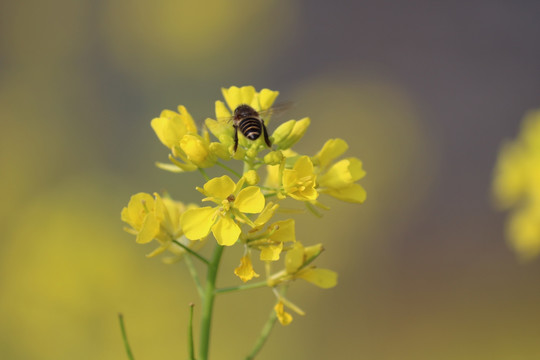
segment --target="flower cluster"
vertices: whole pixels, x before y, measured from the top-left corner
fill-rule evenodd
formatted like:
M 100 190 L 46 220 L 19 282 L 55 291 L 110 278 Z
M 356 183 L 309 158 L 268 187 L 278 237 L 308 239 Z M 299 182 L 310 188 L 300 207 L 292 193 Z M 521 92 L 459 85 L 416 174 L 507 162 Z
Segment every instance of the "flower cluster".
M 498 206 L 502 209 L 512 209 L 506 227 L 507 237 L 515 251 L 524 259 L 530 259 L 540 254 L 540 110 L 528 112 L 523 121 L 521 131 L 517 139 L 504 143 L 500 151 L 495 168 L 493 184 L 493 192 Z
M 178 112 L 165 110 L 150 123 L 160 141 L 170 150 L 168 163 L 156 163 L 159 168 L 174 172 L 199 171 L 206 180 L 202 187 L 195 188 L 203 195 L 202 201 L 208 206 L 186 205 L 166 197 L 141 193 L 134 195 L 122 212 L 122 219 L 132 227 L 127 230 L 136 235 L 137 243 L 159 242 L 159 247 L 148 256 L 152 256 L 167 250 L 175 254 L 170 262 L 188 254 L 212 263 L 197 252 L 203 240 L 213 236 L 218 247 L 243 246 L 243 256 L 234 272 L 243 283 L 261 276 L 254 270 L 253 259 L 255 253 L 264 265 L 265 280 L 259 283 L 271 288 L 276 297 L 275 315 L 284 326 L 290 323 L 293 318 L 284 308 L 303 314 L 301 309 L 285 298 L 283 290 L 297 279 L 302 279 L 322 288 L 331 288 L 337 284 L 337 274 L 330 270 L 317 268 L 312 262 L 324 251 L 322 244 L 304 246 L 296 237 L 295 220 L 280 210 L 283 201 L 290 201 L 292 205 L 318 214 L 316 208 L 329 209 L 320 202 L 320 197 L 329 196 L 351 203 L 364 203 L 367 194 L 358 181 L 365 176 L 361 161 L 353 156 L 339 159 L 348 149 L 347 143 L 340 138 L 328 140 L 314 156 L 298 154 L 292 148 L 304 135 L 310 124 L 309 118 L 284 122 L 267 136 L 272 145 L 270 149 L 265 140 L 267 128 L 278 92 L 266 89 L 258 92 L 251 86 L 222 89 L 225 102 L 215 101 L 215 119 L 207 118 L 201 131 L 184 106 L 178 106 Z M 207 176 L 206 169 L 214 166 L 222 168 L 228 174 L 213 178 Z M 238 116 L 236 110 L 241 105 L 246 105 L 255 112 L 247 119 Z M 277 271 L 273 269 L 280 259 L 284 261 L 283 269 Z M 255 136 L 247 138 L 247 122 Z M 235 170 L 234 162 L 243 164 L 243 171 Z

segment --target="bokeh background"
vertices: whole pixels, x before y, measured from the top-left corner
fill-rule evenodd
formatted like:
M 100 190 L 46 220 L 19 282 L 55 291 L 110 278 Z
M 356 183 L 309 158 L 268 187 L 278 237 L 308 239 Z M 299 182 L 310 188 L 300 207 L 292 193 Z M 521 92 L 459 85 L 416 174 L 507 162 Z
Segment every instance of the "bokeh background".
M 279 99 L 296 103 L 287 115 L 291 118 L 312 117 L 312 125 L 297 150 L 313 155 L 329 137 L 342 137 L 350 143 L 349 154 L 361 157 L 369 175 L 361 182 L 368 190 L 368 201 L 361 206 L 329 201 L 332 208 L 320 221 L 306 214 L 298 221 L 297 234 L 307 244 L 323 241 L 327 250 L 318 264 L 339 271 L 339 286 L 329 291 L 298 283 L 289 296 L 308 313 L 284 328 L 277 325 L 259 359 L 491 359 L 540 359 L 540 260 L 522 264 L 504 241 L 504 214 L 494 210 L 490 193 L 492 172 L 501 141 L 516 136 L 523 113 L 540 105 L 540 3 L 535 1 L 495 2 L 486 0 L 438 2 L 420 0 L 343 2 L 313 1 L 255 1 L 95 0 L 0 1 L 0 221 L 0 359 L 125 359 L 116 315 L 123 312 L 136 359 L 176 359 L 185 357 L 188 303 L 198 299 L 183 263 L 170 266 L 143 256 L 153 249 L 135 244 L 133 237 L 121 230 L 120 211 L 134 192 L 168 190 L 176 198 L 194 202 L 200 198 L 192 188 L 201 181 L 198 174 L 170 174 L 153 167 L 154 160 L 165 161 L 167 152 L 154 135 L 148 122 L 163 109 L 185 104 L 199 121 L 213 114 L 214 101 L 221 98 L 220 86 L 251 85 L 282 91 Z M 240 359 L 250 349 L 275 300 L 269 291 L 261 289 L 218 297 L 211 355 L 216 359 Z M 238 263 L 238 253 L 228 252 L 223 268 L 232 270 Z M 232 274 L 221 277 L 222 284 L 236 284 Z

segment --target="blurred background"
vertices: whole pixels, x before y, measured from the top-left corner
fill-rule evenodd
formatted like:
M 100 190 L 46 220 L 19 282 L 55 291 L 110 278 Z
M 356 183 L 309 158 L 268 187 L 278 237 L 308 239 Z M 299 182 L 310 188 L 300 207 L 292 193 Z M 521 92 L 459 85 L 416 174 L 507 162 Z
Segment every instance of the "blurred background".
M 0 229 L 0 359 L 126 359 L 116 316 L 123 312 L 136 359 L 176 359 L 185 357 L 188 304 L 198 299 L 183 263 L 165 265 L 157 258 L 144 258 L 155 247 L 137 245 L 132 236 L 122 231 L 120 211 L 133 193 L 168 190 L 178 200 L 199 201 L 193 187 L 201 182 L 199 174 L 171 174 L 155 168 L 154 161 L 166 161 L 167 152 L 150 128 L 150 119 L 183 103 L 200 122 L 213 114 L 214 101 L 221 98 L 221 86 L 248 85 L 281 91 L 280 100 L 295 102 L 287 118 L 311 117 L 312 124 L 297 151 L 315 154 L 328 138 L 342 137 L 351 145 L 347 155 L 362 158 L 368 174 L 361 182 L 369 193 L 363 206 L 326 201 L 333 209 L 319 221 L 307 214 L 298 219 L 297 237 L 308 245 L 323 241 L 327 250 L 318 265 L 339 271 L 339 286 L 327 291 L 300 282 L 288 296 L 308 313 L 305 317 L 296 316 L 290 327 L 276 327 L 259 359 L 540 359 L 540 259 L 522 264 L 504 241 L 505 214 L 494 211 L 490 194 L 492 172 L 501 141 L 516 136 L 523 113 L 540 105 L 539 2 L 455 1 L 370 1 L 343 3 L 320 1 L 252 1 L 96 0 L 0 1 L 0 6 Z M 275 300 L 269 290 L 260 289 L 218 297 L 211 355 L 215 359 L 240 359 L 250 350 Z M 227 253 L 220 282 L 231 285 L 239 283 L 232 274 L 240 256 L 234 250 Z

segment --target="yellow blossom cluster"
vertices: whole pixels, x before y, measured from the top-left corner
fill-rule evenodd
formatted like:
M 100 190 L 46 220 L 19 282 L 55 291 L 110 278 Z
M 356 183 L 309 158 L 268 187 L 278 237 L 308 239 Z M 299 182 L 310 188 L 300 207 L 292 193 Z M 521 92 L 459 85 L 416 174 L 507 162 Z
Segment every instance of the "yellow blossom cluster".
M 296 237 L 295 220 L 280 211 L 281 201 L 291 201 L 292 205 L 315 212 L 314 206 L 327 209 L 318 199 L 322 193 L 340 200 L 353 203 L 364 203 L 367 194 L 358 181 L 366 175 L 361 161 L 354 157 L 339 159 L 349 147 L 343 139 L 329 139 L 314 156 L 299 154 L 291 149 L 304 135 L 310 124 L 310 119 L 290 120 L 279 125 L 268 137 L 271 147 L 265 139 L 268 124 L 274 111 L 273 104 L 279 92 L 266 89 L 257 92 L 252 86 L 222 88 L 224 101 L 215 101 L 215 119 L 207 118 L 200 130 L 185 107 L 180 105 L 177 112 L 165 110 L 150 122 L 160 142 L 170 150 L 168 157 L 170 163 L 156 163 L 159 168 L 174 172 L 200 171 L 206 182 L 196 189 L 203 195 L 202 201 L 210 206 L 186 205 L 163 196 L 141 193 L 134 195 L 122 212 L 122 220 L 131 226 L 128 231 L 136 235 L 137 243 L 147 243 L 155 239 L 160 245 L 150 256 L 169 250 L 176 259 L 183 255 L 196 256 L 209 263 L 198 251 L 197 245 L 212 235 L 220 248 L 240 244 L 245 250 L 235 273 L 243 283 L 260 276 L 254 269 L 251 253 L 256 252 L 264 266 L 265 280 L 262 284 L 273 289 L 277 299 L 275 310 L 278 320 L 284 325 L 289 324 L 293 317 L 284 311 L 284 306 L 299 314 L 304 314 L 299 308 L 284 297 L 284 292 L 277 290 L 290 285 L 295 279 L 302 279 L 322 288 L 329 288 L 337 285 L 337 274 L 331 270 L 316 268 L 313 262 L 323 251 L 322 243 L 305 247 Z M 205 170 L 210 167 L 219 167 L 227 174 L 209 179 Z M 248 119 L 238 116 L 238 107 L 246 105 L 255 112 Z M 284 259 L 284 269 L 272 272 L 272 267 L 279 259 Z M 254 140 L 247 139 L 248 130 L 255 133 Z M 238 163 L 242 163 L 242 170 L 236 169 Z
M 528 112 L 523 121 L 521 131 L 515 140 L 504 143 L 499 153 L 494 172 L 493 191 L 496 202 L 500 209 L 511 209 L 506 228 L 507 237 L 511 245 L 520 257 L 526 260 L 538 256 L 540 252 L 540 110 Z

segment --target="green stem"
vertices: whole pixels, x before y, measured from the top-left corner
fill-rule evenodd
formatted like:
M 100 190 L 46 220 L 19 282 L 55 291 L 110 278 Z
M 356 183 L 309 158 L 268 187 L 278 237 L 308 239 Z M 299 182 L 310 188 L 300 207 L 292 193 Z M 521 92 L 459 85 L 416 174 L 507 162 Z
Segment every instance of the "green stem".
M 173 242 L 177 245 L 181 247 L 189 253 L 196 257 L 203 262 L 208 265 L 209 263 L 209 261 L 205 258 L 185 245 L 180 242 L 176 240 L 173 240 Z
M 239 178 L 243 177 L 238 172 L 224 164 L 220 162 L 216 162 L 217 165 L 221 167 L 230 172 Z
M 188 346 L 190 358 L 190 360 L 195 360 L 194 346 L 193 333 L 193 312 L 194 304 L 190 302 L 190 314 L 188 328 Z
M 134 360 L 134 357 L 131 350 L 130 346 L 128 342 L 127 336 L 125 328 L 123 315 L 119 312 L 118 316 L 122 335 L 128 359 L 130 360 Z
M 209 181 L 210 178 L 209 177 L 205 171 L 201 168 L 198 168 L 199 172 L 202 174 L 203 178 L 207 181 Z
M 220 260 L 224 247 L 217 244 L 208 267 L 206 285 L 203 299 L 201 320 L 200 341 L 200 350 L 199 352 L 200 360 L 208 360 L 209 345 L 213 307 L 215 294 L 215 287 Z
M 193 263 L 189 255 L 185 253 L 184 259 L 189 272 L 194 282 L 200 298 L 202 299 L 204 294 L 198 275 Z
M 267 282 L 265 281 L 262 281 L 258 282 L 236 286 L 218 289 L 214 290 L 216 294 L 226 293 L 236 291 L 246 290 L 268 286 Z
M 269 336 L 272 329 L 277 319 L 276 312 L 272 310 L 267 321 L 263 327 L 261 333 L 254 346 L 250 354 L 246 358 L 246 360 L 251 360 L 255 358 L 255 357 L 264 345 Z

